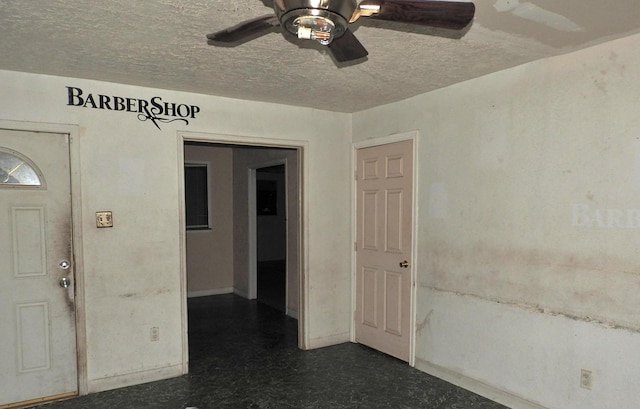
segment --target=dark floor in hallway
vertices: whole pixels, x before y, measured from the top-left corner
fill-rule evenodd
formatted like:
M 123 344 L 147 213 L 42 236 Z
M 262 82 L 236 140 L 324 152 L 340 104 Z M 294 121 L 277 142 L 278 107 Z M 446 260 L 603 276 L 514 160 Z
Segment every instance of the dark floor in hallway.
M 271 260 L 269 261 L 259 261 L 257 265 L 257 300 L 262 303 L 272 307 L 285 313 L 286 309 L 286 260 Z
M 201 409 L 277 409 L 300 408 L 329 409 L 355 408 L 370 409 L 380 408 L 401 409 L 419 408 L 440 409 L 505 409 L 502 406 L 412 368 L 405 363 L 360 345 L 350 343 L 309 351 L 302 351 L 297 348 L 297 321 L 265 305 L 232 295 L 224 295 L 189 299 L 190 374 L 172 379 L 94 394 L 39 406 L 42 409 L 142 409 L 146 408 L 175 409 L 194 407 Z

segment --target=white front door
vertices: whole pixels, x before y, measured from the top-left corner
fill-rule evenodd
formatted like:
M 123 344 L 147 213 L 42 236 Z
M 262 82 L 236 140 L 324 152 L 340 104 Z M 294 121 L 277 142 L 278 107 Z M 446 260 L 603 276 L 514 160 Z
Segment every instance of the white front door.
M 412 228 L 413 178 L 413 141 L 404 141 L 357 150 L 357 225 L 355 337 L 356 341 L 408 362 L 410 353 L 411 293 Z
M 77 369 L 72 237 L 69 144 L 68 135 L 0 129 L 0 408 L 4 408 L 70 396 L 77 394 Z

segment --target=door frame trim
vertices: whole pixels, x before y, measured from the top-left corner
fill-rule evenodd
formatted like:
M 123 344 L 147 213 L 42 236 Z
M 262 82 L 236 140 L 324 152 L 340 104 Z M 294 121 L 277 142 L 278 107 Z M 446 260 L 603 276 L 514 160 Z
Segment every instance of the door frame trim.
M 309 232 L 308 227 L 309 215 L 306 194 L 308 184 L 309 166 L 308 156 L 309 145 L 307 141 L 210 133 L 185 131 L 177 131 L 177 149 L 179 221 L 180 283 L 180 293 L 182 301 L 182 350 L 183 374 L 188 373 L 188 327 L 186 259 L 186 228 L 184 194 L 184 143 L 189 141 L 222 144 L 296 149 L 298 153 L 298 199 L 298 224 L 299 234 L 297 246 L 299 257 L 298 265 L 299 276 L 298 321 L 298 347 L 304 350 L 309 349 L 308 317 L 309 313 L 309 271 L 308 266 L 309 252 L 307 244 Z
M 62 134 L 69 135 L 69 166 L 71 197 L 71 219 L 74 263 L 74 278 L 75 294 L 74 298 L 75 316 L 76 338 L 77 396 L 88 395 L 87 344 L 87 337 L 85 299 L 84 268 L 82 233 L 82 205 L 80 163 L 80 134 L 79 125 L 50 123 L 42 122 L 16 121 L 0 119 L 0 128 L 5 129 L 32 132 L 40 132 Z
M 248 218 L 249 224 L 249 264 L 248 299 L 257 299 L 257 198 L 256 194 L 257 182 L 257 171 L 262 168 L 280 165 L 285 165 L 285 187 L 284 191 L 285 199 L 285 245 L 287 250 L 289 242 L 288 229 L 288 200 L 287 196 L 288 190 L 288 182 L 287 175 L 289 171 L 287 158 L 282 158 L 249 165 L 248 170 L 248 186 L 249 190 L 248 194 L 249 202 L 248 208 L 249 212 Z M 289 252 L 286 252 L 285 277 L 285 314 L 288 314 L 288 294 L 289 290 L 288 285 L 289 272 L 287 266 L 288 266 Z
M 413 159 L 412 214 L 412 227 L 411 231 L 412 239 L 411 258 L 410 262 L 411 268 L 410 320 L 409 327 L 409 366 L 415 366 L 416 315 L 417 273 L 416 262 L 417 258 L 418 224 L 418 164 L 419 130 L 414 130 L 385 136 L 375 137 L 362 141 L 352 143 L 351 173 L 352 211 L 352 227 L 351 231 L 353 244 L 351 262 L 351 306 L 352 316 L 350 334 L 351 342 L 356 342 L 354 321 L 356 317 L 356 247 L 358 210 L 357 205 L 357 187 L 356 182 L 357 170 L 357 152 L 361 149 L 406 141 L 412 141 Z

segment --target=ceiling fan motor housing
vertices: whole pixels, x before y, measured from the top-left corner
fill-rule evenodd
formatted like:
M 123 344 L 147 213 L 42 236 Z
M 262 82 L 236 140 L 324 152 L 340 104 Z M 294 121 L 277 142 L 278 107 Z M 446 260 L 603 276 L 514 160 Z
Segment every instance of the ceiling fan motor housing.
M 347 29 L 350 19 L 357 7 L 357 0 L 274 0 L 274 9 L 282 27 L 295 36 L 299 38 L 318 40 L 322 45 L 328 45 L 332 40 L 341 37 Z

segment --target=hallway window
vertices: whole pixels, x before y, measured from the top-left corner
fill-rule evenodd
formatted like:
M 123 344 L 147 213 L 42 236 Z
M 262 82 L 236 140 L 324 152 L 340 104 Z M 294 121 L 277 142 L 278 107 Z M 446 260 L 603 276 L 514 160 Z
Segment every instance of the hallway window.
M 208 163 L 196 162 L 185 163 L 185 192 L 186 214 L 186 226 L 188 230 L 203 229 L 210 229 L 209 194 L 208 184 L 209 176 L 209 168 Z

